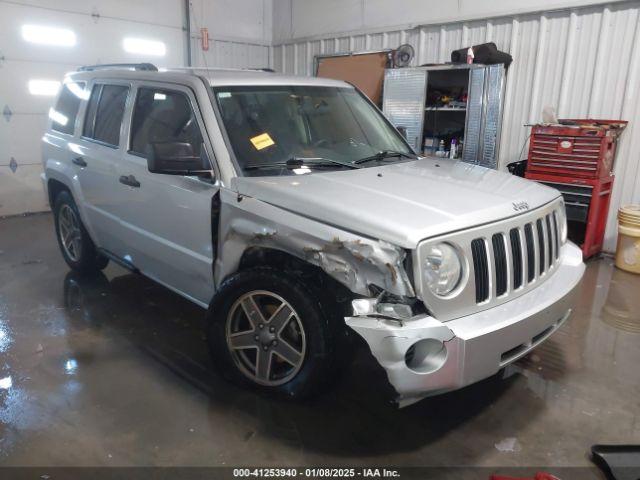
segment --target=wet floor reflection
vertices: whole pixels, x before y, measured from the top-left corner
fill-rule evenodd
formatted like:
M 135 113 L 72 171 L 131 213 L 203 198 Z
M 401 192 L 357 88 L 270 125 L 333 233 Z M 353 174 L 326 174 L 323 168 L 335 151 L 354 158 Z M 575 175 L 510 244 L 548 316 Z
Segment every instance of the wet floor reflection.
M 628 332 L 636 334 L 640 334 L 640 292 L 638 288 L 637 280 L 638 276 L 628 272 L 615 268 L 613 270 L 608 292 L 602 313 L 602 318 L 604 322 L 613 327 Z
M 105 276 L 83 277 L 71 272 L 65 277 L 64 288 L 65 303 L 74 330 L 90 329 L 111 336 L 111 330 L 133 342 L 158 364 L 207 394 L 210 405 L 210 427 L 215 430 L 221 416 L 229 413 L 249 415 L 253 426 L 246 434 L 252 437 L 257 432 L 292 448 L 301 446 L 319 453 L 348 457 L 354 455 L 386 455 L 424 447 L 485 410 L 511 386 L 515 379 L 504 379 L 499 376 L 450 395 L 428 399 L 406 409 L 398 410 L 392 405 L 393 391 L 386 381 L 385 375 L 363 344 L 355 345 L 354 362 L 328 393 L 316 399 L 296 404 L 259 395 L 234 387 L 213 372 L 204 337 L 204 314 L 202 310 L 163 288 L 139 276 L 123 275 L 108 280 Z M 70 336 L 70 351 L 78 360 L 78 372 L 90 360 L 84 344 L 75 344 Z M 523 416 L 519 421 L 526 422 L 528 417 Z

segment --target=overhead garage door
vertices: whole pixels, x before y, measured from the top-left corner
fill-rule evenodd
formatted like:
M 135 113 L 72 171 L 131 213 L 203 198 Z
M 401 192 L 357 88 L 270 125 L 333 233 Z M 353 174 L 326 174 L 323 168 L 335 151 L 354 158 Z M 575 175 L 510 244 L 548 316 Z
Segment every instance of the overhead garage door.
M 18 2 L 0 3 L 0 216 L 46 210 L 47 206 L 40 182 L 40 141 L 46 124 L 48 111 L 53 101 L 57 85 L 63 78 L 64 73 L 85 64 L 128 62 L 151 62 L 160 66 L 173 66 L 184 65 L 183 3 L 175 0 L 139 0 L 135 2 L 112 0 L 100 1 L 95 8 L 90 3 L 70 0 L 56 2 L 32 1 L 27 6 Z

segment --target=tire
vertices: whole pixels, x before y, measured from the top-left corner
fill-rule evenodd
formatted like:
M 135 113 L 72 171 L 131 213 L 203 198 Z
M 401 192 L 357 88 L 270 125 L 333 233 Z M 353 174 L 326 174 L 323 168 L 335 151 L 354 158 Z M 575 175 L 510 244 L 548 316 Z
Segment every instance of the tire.
M 223 376 L 237 384 L 279 396 L 294 399 L 308 398 L 322 391 L 328 385 L 337 364 L 338 336 L 339 329 L 336 318 L 326 314 L 313 287 L 308 286 L 296 277 L 269 267 L 258 267 L 239 272 L 223 282 L 214 299 L 208 313 L 208 342 L 215 366 Z M 267 365 L 265 358 L 271 360 L 265 377 L 265 370 L 256 365 Z M 255 320 L 249 321 L 248 310 Z M 232 348 L 231 343 L 236 343 L 237 348 Z M 282 320 L 289 315 L 290 320 Z M 257 307 L 259 314 L 254 314 Z
M 56 236 L 63 258 L 70 268 L 81 273 L 92 273 L 100 271 L 108 265 L 109 259 L 99 254 L 87 231 L 82 223 L 76 204 L 71 194 L 67 191 L 62 191 L 55 198 L 53 210 Z

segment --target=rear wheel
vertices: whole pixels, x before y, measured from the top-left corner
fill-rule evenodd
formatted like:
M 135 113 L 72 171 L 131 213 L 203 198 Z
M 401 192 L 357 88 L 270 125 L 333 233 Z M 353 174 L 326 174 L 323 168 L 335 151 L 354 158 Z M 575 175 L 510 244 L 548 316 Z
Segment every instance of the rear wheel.
M 334 320 L 325 314 L 313 290 L 297 278 L 270 268 L 261 267 L 240 272 L 225 281 L 218 292 L 210 310 L 209 342 L 214 360 L 224 375 L 238 383 L 251 386 L 259 390 L 294 398 L 303 398 L 316 393 L 326 385 L 335 364 L 336 349 Z
M 77 207 L 73 198 L 69 192 L 63 191 L 56 196 L 53 209 L 55 223 L 56 235 L 62 255 L 66 263 L 74 270 L 87 273 L 98 271 L 105 268 L 108 263 L 108 258 L 100 255 L 81 221 Z

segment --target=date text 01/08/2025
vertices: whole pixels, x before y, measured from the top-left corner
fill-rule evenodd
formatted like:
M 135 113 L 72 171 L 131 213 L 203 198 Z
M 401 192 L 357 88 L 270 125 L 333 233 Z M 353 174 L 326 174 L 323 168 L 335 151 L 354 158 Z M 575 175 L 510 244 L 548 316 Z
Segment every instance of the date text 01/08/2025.
M 399 472 L 393 469 L 379 468 L 307 468 L 303 469 L 289 468 L 241 468 L 233 470 L 233 478 L 294 478 L 298 477 L 311 478 L 355 478 L 359 477 L 368 478 L 400 478 Z

